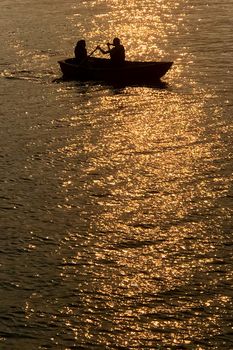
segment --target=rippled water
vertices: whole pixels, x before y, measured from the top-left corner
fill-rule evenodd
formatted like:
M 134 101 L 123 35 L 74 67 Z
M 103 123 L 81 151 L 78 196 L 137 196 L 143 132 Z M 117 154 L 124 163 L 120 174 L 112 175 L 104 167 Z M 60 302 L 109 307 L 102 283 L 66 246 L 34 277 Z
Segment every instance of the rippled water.
M 1 136 L 0 140 L 1 222 L 0 251 L 0 348 L 13 350 L 54 349 L 197 349 L 233 349 L 232 308 L 232 124 L 233 49 L 232 1 L 146 0 L 92 0 L 86 1 L 2 0 L 0 16 L 1 43 L 0 110 Z M 127 49 L 127 59 L 154 60 L 174 60 L 174 66 L 164 79 L 166 88 L 127 87 L 120 89 L 95 83 L 64 82 L 57 80 L 60 76 L 57 60 L 72 55 L 74 43 L 80 38 L 86 38 L 89 52 L 98 44 L 103 44 L 118 35 Z

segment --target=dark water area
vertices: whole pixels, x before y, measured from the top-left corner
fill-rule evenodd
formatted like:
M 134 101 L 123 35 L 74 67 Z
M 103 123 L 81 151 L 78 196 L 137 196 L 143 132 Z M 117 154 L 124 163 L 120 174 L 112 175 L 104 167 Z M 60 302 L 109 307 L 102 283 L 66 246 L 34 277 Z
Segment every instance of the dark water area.
M 1 39 L 0 72 L 0 180 L 1 184 L 0 201 L 0 350 L 65 349 L 111 350 L 116 349 L 193 349 L 197 350 L 214 349 L 233 350 L 232 225 L 232 179 L 233 53 L 232 1 L 112 0 L 67 1 L 1 0 L 0 33 Z M 164 78 L 165 87 L 130 86 L 118 87 L 90 82 L 62 81 L 57 60 L 72 56 L 75 42 L 84 36 L 90 53 L 98 43 L 102 46 L 116 36 L 120 37 L 129 60 L 172 60 L 174 65 Z

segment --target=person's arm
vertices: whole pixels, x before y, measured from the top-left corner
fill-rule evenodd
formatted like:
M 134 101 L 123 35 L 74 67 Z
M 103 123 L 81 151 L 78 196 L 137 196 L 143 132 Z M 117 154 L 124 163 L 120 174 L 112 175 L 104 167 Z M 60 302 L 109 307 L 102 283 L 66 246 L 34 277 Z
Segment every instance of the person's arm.
M 96 47 L 101 51 L 102 54 L 106 54 L 110 53 L 110 45 L 108 42 L 107 47 L 108 45 L 108 50 L 106 51 L 104 50 L 99 46 Z

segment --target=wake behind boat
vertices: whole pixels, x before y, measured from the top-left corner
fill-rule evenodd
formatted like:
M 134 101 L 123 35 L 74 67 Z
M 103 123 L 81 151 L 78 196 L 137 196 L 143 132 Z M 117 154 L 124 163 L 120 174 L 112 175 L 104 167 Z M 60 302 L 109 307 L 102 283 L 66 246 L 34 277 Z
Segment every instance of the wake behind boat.
M 118 66 L 117 65 L 113 65 L 110 59 L 92 57 L 88 57 L 87 61 L 78 64 L 75 58 L 69 58 L 64 60 L 58 61 L 64 78 L 74 80 L 85 80 L 127 83 L 156 83 L 163 77 L 172 66 L 173 62 L 156 62 L 126 61 L 122 64 Z

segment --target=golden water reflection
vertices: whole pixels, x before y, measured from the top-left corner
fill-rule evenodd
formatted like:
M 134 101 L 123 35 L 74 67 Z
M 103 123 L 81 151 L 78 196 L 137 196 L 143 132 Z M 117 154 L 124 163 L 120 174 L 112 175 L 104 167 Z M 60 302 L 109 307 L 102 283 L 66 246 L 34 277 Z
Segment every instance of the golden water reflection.
M 61 253 L 64 258 L 61 276 L 65 283 L 74 287 L 73 275 L 77 278 L 76 292 L 82 303 L 81 316 L 76 314 L 79 307 L 75 302 L 69 313 L 80 321 L 67 325 L 79 342 L 82 337 L 91 342 L 125 347 L 156 346 L 188 346 L 196 339 L 202 340 L 207 333 L 218 336 L 222 317 L 214 311 L 230 302 L 229 296 L 215 292 L 222 278 L 215 269 L 216 257 L 216 239 L 220 239 L 220 212 L 216 203 L 228 187 L 221 177 L 216 177 L 219 168 L 218 153 L 212 150 L 221 149 L 221 141 L 214 132 L 205 111 L 205 105 L 210 97 L 197 90 L 201 99 L 191 95 L 183 95 L 170 90 L 152 90 L 145 88 L 126 88 L 120 96 L 107 93 L 104 89 L 96 92 L 91 114 L 87 114 L 80 125 L 79 115 L 72 117 L 72 126 L 79 134 L 82 123 L 86 126 L 83 134 L 73 135 L 59 153 L 66 158 L 66 167 L 61 175 L 66 203 L 71 211 L 70 215 L 76 215 L 77 229 L 68 230 Z M 67 249 L 71 251 L 67 259 Z
M 185 30 L 185 24 L 187 1 L 160 1 L 154 2 L 148 1 L 110 1 L 106 3 L 105 1 L 92 1 L 90 4 L 84 3 L 74 7 L 74 15 L 69 18 L 81 36 L 88 36 L 88 40 L 91 46 L 105 43 L 115 36 L 119 36 L 127 49 L 127 57 L 131 59 L 145 59 L 149 60 L 153 57 L 159 59 L 169 57 L 168 47 L 170 42 L 176 40 L 176 35 L 183 35 L 182 31 Z M 89 15 L 84 23 L 81 20 L 82 16 L 87 7 L 89 7 Z M 170 54 L 175 54 L 170 49 Z M 91 24 L 91 32 L 90 29 L 90 22 Z M 182 54 L 181 51 L 178 55 Z
M 229 179 L 221 170 L 220 162 L 223 146 L 218 127 L 222 109 L 216 102 L 216 92 L 200 87 L 195 79 L 195 73 L 187 80 L 177 78 L 183 76 L 187 65 L 178 62 L 194 62 L 184 39 L 188 31 L 186 12 L 187 1 L 161 1 L 156 2 L 126 1 L 91 1 L 90 5 L 86 2 L 74 6 L 75 13 L 70 19 L 80 37 L 86 37 L 91 48 L 118 35 L 127 48 L 127 58 L 149 60 L 168 58 L 175 61 L 175 66 L 168 75 L 168 81 L 172 83 L 165 89 L 151 89 L 144 87 L 127 87 L 118 90 L 113 87 L 87 84 L 65 84 L 58 87 L 58 103 L 70 111 L 50 126 L 58 131 L 50 156 L 63 166 L 57 174 L 60 186 L 59 201 L 57 209 L 65 227 L 64 237 L 56 251 L 62 262 L 59 267 L 62 294 L 55 301 L 58 311 L 53 320 L 58 319 L 62 324 L 62 329 L 74 346 L 90 344 L 108 349 L 119 347 L 128 348 L 192 348 L 201 349 L 208 333 L 213 338 L 221 334 L 222 311 L 232 300 L 223 287 L 230 279 L 230 271 L 223 263 L 220 246 L 222 241 L 222 222 L 229 217 L 228 209 L 219 206 L 219 202 L 225 193 L 229 191 Z M 54 344 L 59 344 L 59 334 L 53 338 Z M 89 7 L 84 23 L 81 17 Z M 33 308 L 28 305 L 26 310 L 31 310 L 33 318 Z
M 3 114 L 9 116 L 2 119 L 4 130 L 2 160 L 5 165 L 2 169 L 4 229 L 1 267 L 4 295 L 1 307 L 3 328 L 0 339 L 6 341 L 9 348 L 17 348 L 106 349 L 225 349 L 232 341 L 232 121 L 231 45 L 232 31 L 230 17 L 225 21 L 223 15 L 230 4 L 222 6 L 220 20 L 214 2 L 209 6 L 200 1 L 194 5 L 186 0 L 122 0 L 58 1 L 53 6 L 51 2 L 35 3 L 26 13 L 23 1 L 7 9 L 15 27 L 8 26 L 3 66 L 7 73 L 1 74 L 5 97 Z M 53 73 L 59 76 L 57 60 L 72 55 L 74 43 L 83 36 L 87 41 L 89 53 L 98 44 L 103 45 L 118 35 L 127 49 L 127 58 L 145 60 L 173 60 L 175 64 L 166 76 L 164 88 L 128 87 L 121 88 L 99 84 L 72 82 L 52 83 Z M 225 51 L 227 37 L 229 46 Z M 220 44 L 222 36 L 225 44 Z

